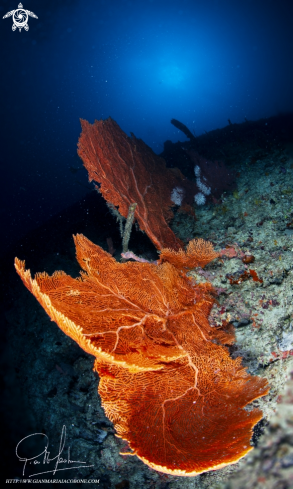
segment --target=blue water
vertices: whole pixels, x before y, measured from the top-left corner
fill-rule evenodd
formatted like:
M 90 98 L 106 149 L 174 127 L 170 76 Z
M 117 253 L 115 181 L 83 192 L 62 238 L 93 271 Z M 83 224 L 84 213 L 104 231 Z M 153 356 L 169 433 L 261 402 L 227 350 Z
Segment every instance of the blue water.
M 2 19 L 7 12 L 17 8 L 17 0 L 1 1 L 0 3 L 1 27 L 0 33 L 1 45 L 1 153 L 1 224 L 2 246 L 7 247 L 27 231 L 45 222 L 48 218 L 84 196 L 90 190 L 85 169 L 74 171 L 82 166 L 76 152 L 77 142 L 80 132 L 79 117 L 92 121 L 111 116 L 127 134 L 132 132 L 147 143 L 157 154 L 163 150 L 164 140 L 185 141 L 185 136 L 169 123 L 173 117 L 181 121 L 196 135 L 226 126 L 228 119 L 237 123 L 271 116 L 283 111 L 293 111 L 292 87 L 293 83 L 292 53 L 293 49 L 293 2 L 282 0 L 201 0 L 84 0 L 80 1 L 26 0 L 23 7 L 33 12 L 38 18 L 28 17 L 29 30 L 12 30 L 12 16 Z

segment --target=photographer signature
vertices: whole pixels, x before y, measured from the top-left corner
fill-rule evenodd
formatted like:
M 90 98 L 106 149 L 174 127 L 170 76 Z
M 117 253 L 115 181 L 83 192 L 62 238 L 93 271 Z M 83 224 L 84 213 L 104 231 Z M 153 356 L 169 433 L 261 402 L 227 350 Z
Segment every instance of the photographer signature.
M 59 471 L 81 468 L 89 467 L 93 467 L 93 465 L 82 465 L 72 466 L 72 464 L 86 464 L 86 462 L 78 461 L 70 459 L 70 446 L 67 451 L 67 456 L 63 454 L 63 452 L 66 440 L 66 427 L 64 424 L 63 426 L 60 439 L 59 450 L 58 454 L 54 457 L 50 459 L 50 451 L 48 451 L 49 444 L 49 440 L 48 436 L 42 433 L 35 433 L 23 438 L 16 446 L 16 455 L 20 461 L 24 462 L 22 475 L 24 476 L 27 465 L 39 466 L 40 465 L 47 465 L 53 463 L 54 465 L 52 469 L 48 471 L 39 472 L 28 476 L 30 477 L 47 473 L 51 473 L 54 475 Z M 43 451 L 33 457 L 29 458 L 24 457 L 19 455 L 22 443 L 29 438 L 33 437 L 40 436 L 44 437 L 45 447 Z

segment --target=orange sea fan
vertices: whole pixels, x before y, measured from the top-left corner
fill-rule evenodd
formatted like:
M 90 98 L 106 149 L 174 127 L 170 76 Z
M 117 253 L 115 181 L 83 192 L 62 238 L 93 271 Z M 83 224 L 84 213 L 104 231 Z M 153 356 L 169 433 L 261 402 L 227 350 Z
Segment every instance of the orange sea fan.
M 93 125 L 85 120 L 81 120 L 82 131 L 78 145 L 78 152 L 88 172 L 90 181 L 94 181 L 100 184 L 99 190 L 107 202 L 119 208 L 120 214 L 126 218 L 131 204 L 136 203 L 135 217 L 141 230 L 145 231 L 158 250 L 168 245 L 177 250 L 183 247 L 183 244 L 167 224 L 173 218 L 171 194 L 173 189 L 178 186 L 193 186 L 192 182 L 187 182 L 180 170 L 167 168 L 164 160 L 153 152 L 142 140 L 136 138 L 133 134 L 129 138 L 113 119 L 109 118 L 105 120 L 95 121 Z
M 99 391 L 106 414 L 114 424 L 118 435 L 127 441 L 134 454 L 154 469 L 170 474 L 189 476 L 220 468 L 237 461 L 252 449 L 250 442 L 253 427 L 263 416 L 258 408 L 247 411 L 243 408 L 253 400 L 269 392 L 266 379 L 249 375 L 241 365 L 241 358 L 232 359 L 226 346 L 234 341 L 233 334 L 220 328 L 211 327 L 208 318 L 213 302 L 212 285 L 197 286 L 181 271 L 167 261 L 157 265 L 149 263 L 117 263 L 113 257 L 81 235 L 76 235 L 75 240 L 78 261 L 83 269 L 80 279 L 74 279 L 62 272 L 56 272 L 51 277 L 46 274 L 37 274 L 33 280 L 22 261 L 15 259 L 16 269 L 26 286 L 36 297 L 53 320 L 86 351 L 96 356 L 95 369 L 100 375 Z M 195 243 L 189 248 L 194 260 L 199 248 L 198 263 L 206 263 L 203 242 L 198 249 Z M 162 253 L 166 257 L 168 253 L 164 249 Z M 173 258 L 170 249 L 167 256 Z M 211 255 L 211 247 L 206 245 Z
M 193 239 L 188 243 L 186 251 L 180 249 L 179 251 L 175 251 L 169 248 L 165 248 L 161 251 L 160 256 L 160 263 L 167 261 L 175 266 L 179 268 L 183 268 L 190 269 L 197 267 L 203 267 L 220 255 L 215 251 L 211 242 L 205 240 L 201 239 Z

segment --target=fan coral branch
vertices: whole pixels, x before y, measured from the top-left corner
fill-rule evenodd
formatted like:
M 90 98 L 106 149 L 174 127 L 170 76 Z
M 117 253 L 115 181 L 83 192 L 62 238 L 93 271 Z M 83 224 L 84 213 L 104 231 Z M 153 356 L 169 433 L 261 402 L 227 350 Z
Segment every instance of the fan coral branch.
M 195 239 L 189 242 L 186 251 L 181 250 L 177 251 L 177 252 L 169 248 L 163 249 L 160 254 L 160 263 L 167 261 L 172 264 L 178 268 L 184 268 L 191 269 L 197 267 L 202 267 L 202 268 L 215 258 L 219 256 L 219 253 L 215 252 L 212 243 L 204 240 L 200 238 L 201 239 Z

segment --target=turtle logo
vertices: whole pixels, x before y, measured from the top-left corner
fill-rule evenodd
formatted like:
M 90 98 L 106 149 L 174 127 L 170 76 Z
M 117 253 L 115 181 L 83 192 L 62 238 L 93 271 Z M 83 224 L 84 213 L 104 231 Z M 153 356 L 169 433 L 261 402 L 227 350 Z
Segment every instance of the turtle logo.
M 28 17 L 30 16 L 37 19 L 39 18 L 32 12 L 28 10 L 23 9 L 23 6 L 20 2 L 18 5 L 18 9 L 7 12 L 3 17 L 3 19 L 7 18 L 11 16 L 12 16 L 13 21 L 12 30 L 15 31 L 18 27 L 20 33 L 22 28 L 23 28 L 27 31 L 29 30 L 28 21 Z

